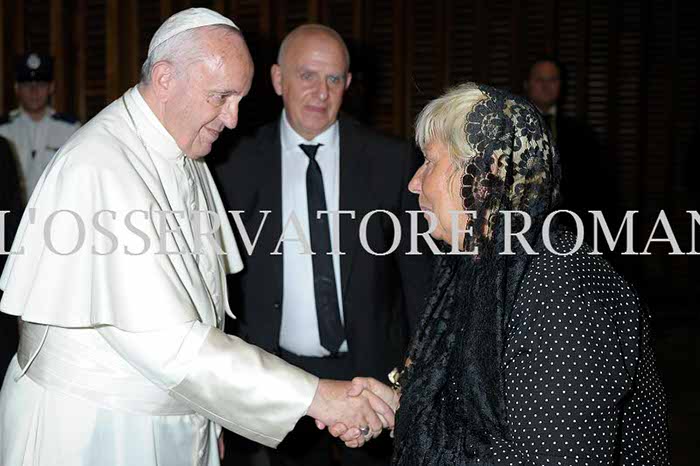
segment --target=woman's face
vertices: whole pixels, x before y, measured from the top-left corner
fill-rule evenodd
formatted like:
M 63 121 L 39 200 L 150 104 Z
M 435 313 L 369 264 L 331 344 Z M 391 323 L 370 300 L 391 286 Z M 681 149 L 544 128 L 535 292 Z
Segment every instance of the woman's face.
M 409 183 L 408 187 L 411 192 L 419 195 L 419 204 L 427 220 L 431 222 L 429 211 L 436 217 L 437 223 L 434 230 L 431 234 L 433 238 L 441 240 L 451 244 L 453 248 L 460 248 L 464 237 L 464 233 L 458 233 L 455 239 L 458 244 L 454 244 L 452 230 L 456 229 L 463 230 L 466 224 L 466 215 L 459 215 L 454 218 L 454 227 L 451 211 L 464 211 L 459 193 L 460 178 L 459 174 L 453 175 L 454 169 L 449 155 L 447 146 L 441 142 L 435 141 L 426 145 L 424 152 L 424 163 L 415 174 Z

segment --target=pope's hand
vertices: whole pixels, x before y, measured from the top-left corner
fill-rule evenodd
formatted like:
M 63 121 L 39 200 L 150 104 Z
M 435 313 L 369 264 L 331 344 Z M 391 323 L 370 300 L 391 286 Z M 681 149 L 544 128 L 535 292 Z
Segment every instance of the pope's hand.
M 365 377 L 355 377 L 352 382 L 352 387 L 348 392 L 348 396 L 358 396 L 370 392 L 382 399 L 395 413 L 398 409 L 400 396 L 395 390 L 373 378 Z M 358 446 L 358 430 L 354 428 L 348 428 L 342 424 L 337 424 L 329 427 L 329 432 L 336 437 L 340 437 L 341 440 L 345 442 L 346 446 L 353 448 Z M 394 426 L 393 421 L 390 425 L 383 425 L 393 431 Z
M 369 391 L 381 398 L 395 413 L 399 407 L 400 397 L 399 393 L 387 385 L 371 377 L 357 377 L 352 380 L 352 388 L 347 394 L 351 396 L 358 396 L 364 391 Z
M 385 425 L 392 429 L 394 425 L 394 410 L 383 400 L 370 391 L 361 391 L 361 393 L 355 394 L 358 389 L 353 386 L 351 382 L 345 382 L 329 380 L 321 380 L 307 414 L 315 419 L 320 427 L 341 425 L 345 428 L 342 435 L 348 437 L 353 436 L 351 441 L 353 447 L 361 446 L 368 440 L 379 435 Z M 362 435 L 361 429 L 370 428 L 366 435 Z M 349 425 L 349 429 L 344 427 Z

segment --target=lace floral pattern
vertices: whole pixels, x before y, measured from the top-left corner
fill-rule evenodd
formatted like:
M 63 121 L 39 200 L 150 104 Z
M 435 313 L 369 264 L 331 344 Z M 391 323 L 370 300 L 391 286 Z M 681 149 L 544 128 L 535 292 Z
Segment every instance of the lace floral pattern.
M 549 202 L 537 202 L 538 198 L 549 201 L 549 196 L 541 196 L 552 187 L 554 174 L 549 163 L 555 156 L 546 127 L 539 113 L 524 99 L 487 86 L 477 86 L 485 96 L 466 117 L 464 129 L 467 142 L 478 155 L 466 165 L 462 177 L 461 195 L 465 208 L 484 212 L 484 217 L 476 220 L 477 233 L 482 231 L 484 238 L 491 238 L 495 222 L 494 213 L 503 208 L 526 211 L 537 216 L 550 206 Z M 503 192 L 509 183 L 508 193 Z

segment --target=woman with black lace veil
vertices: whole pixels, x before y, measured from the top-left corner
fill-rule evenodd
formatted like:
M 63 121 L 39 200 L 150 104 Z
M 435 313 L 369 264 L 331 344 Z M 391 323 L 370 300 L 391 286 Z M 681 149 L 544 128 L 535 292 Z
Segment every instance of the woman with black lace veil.
M 427 105 L 417 119 L 416 140 L 425 155 L 425 162 L 409 184 L 434 228 L 431 235 L 442 242 L 442 252 L 434 273 L 433 286 L 422 320 L 396 384 L 397 394 L 372 379 L 356 379 L 354 384 L 378 391 L 387 399 L 400 400 L 395 431 L 395 466 L 530 465 L 669 465 L 665 393 L 657 373 L 650 338 L 649 316 L 633 289 L 603 259 L 555 221 L 546 219 L 559 203 L 559 157 L 539 113 L 524 99 L 490 87 L 469 83 L 453 89 Z

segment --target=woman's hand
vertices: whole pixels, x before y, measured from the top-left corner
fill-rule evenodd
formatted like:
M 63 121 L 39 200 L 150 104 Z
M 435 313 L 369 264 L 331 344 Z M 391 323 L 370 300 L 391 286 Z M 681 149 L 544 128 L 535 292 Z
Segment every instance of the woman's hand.
M 395 390 L 373 378 L 357 377 L 352 382 L 352 387 L 348 390 L 347 395 L 351 397 L 368 396 L 372 398 L 377 397 L 392 409 L 394 414 L 399 407 L 400 395 Z M 370 431 L 367 435 L 363 435 L 357 427 L 348 428 L 347 426 L 341 423 L 337 423 L 329 427 L 329 432 L 335 437 L 339 437 L 349 448 L 356 448 L 362 446 L 366 441 L 377 437 L 382 431 Z M 384 428 L 391 429 L 393 434 L 394 419 L 387 420 L 381 415 L 379 415 Z M 325 425 L 317 422 L 317 426 L 321 429 L 325 428 Z

